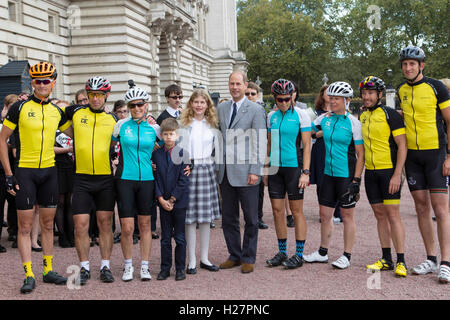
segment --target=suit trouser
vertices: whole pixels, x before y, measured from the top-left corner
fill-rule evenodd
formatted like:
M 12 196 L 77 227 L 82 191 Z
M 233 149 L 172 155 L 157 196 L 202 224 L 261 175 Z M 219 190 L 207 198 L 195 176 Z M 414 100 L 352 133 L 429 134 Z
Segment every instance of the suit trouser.
M 226 171 L 222 183 L 220 186 L 222 194 L 223 203 L 222 214 L 222 223 L 223 231 L 228 250 L 230 255 L 229 259 L 236 262 L 240 262 L 250 264 L 254 264 L 256 259 L 257 244 L 258 236 L 258 209 L 259 185 L 244 187 L 235 187 L 231 186 L 228 180 Z M 241 239 L 239 215 L 239 202 L 241 205 L 243 212 L 245 224 L 243 241 L 241 245 Z
M 264 193 L 265 187 L 263 182 L 262 181 L 259 185 L 259 191 L 258 208 L 258 215 L 259 221 L 262 221 L 263 213 L 263 209 Z
M 175 251 L 175 264 L 176 270 L 184 270 L 186 261 L 186 247 L 185 230 L 186 208 L 175 208 L 169 212 L 160 208 L 161 238 L 161 270 L 170 270 L 172 265 L 172 241 L 171 243 L 172 233 L 176 244 Z

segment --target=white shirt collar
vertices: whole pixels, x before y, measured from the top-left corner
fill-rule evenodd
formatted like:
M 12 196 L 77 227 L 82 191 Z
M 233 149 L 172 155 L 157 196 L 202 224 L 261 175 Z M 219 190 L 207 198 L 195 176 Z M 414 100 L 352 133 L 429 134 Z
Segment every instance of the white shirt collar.
M 166 110 L 172 117 L 176 117 L 176 112 L 179 110 L 175 109 L 174 109 L 170 106 L 169 105 L 166 109 Z M 179 115 L 179 112 L 178 113 Z

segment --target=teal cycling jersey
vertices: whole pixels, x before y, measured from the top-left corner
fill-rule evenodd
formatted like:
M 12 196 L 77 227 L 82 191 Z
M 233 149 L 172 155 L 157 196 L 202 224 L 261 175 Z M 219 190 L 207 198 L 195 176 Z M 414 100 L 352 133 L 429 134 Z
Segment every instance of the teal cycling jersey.
M 355 145 L 363 145 L 361 127 L 361 123 L 356 118 L 346 111 L 344 115 L 338 115 L 331 112 L 323 114 L 314 120 L 312 124 L 312 129 L 317 132 L 322 130 L 326 153 L 325 156 L 325 174 L 334 177 L 338 177 L 349 178 L 353 176 L 355 170 L 356 160 L 356 156 Z
M 270 112 L 268 116 L 268 131 L 270 132 L 271 136 L 270 162 L 271 166 L 284 167 L 302 167 L 302 146 L 301 133 L 311 131 L 311 121 L 305 110 L 292 106 L 284 113 L 280 110 Z
M 137 122 L 130 118 L 119 121 L 114 128 L 112 140 L 120 142 L 120 150 L 119 165 L 115 175 L 123 180 L 146 181 L 154 180 L 153 169 L 152 170 L 151 159 L 152 153 L 155 146 L 156 138 L 160 138 L 160 129 L 158 125 L 150 125 L 145 120 L 138 124 Z

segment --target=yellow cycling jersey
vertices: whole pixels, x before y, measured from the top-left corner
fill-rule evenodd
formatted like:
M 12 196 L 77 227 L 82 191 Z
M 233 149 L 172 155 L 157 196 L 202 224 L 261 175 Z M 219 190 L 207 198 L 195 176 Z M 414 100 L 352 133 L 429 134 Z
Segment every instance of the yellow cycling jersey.
M 80 174 L 99 175 L 111 175 L 110 148 L 112 135 L 114 127 L 117 121 L 116 117 L 103 111 L 97 111 L 92 109 L 86 105 L 75 105 L 66 107 L 65 112 L 68 119 L 72 120 L 74 132 L 74 149 L 76 173 Z
M 368 110 L 363 112 L 360 117 L 362 133 L 364 143 L 365 155 L 365 163 L 366 169 L 373 170 L 390 169 L 395 167 L 397 156 L 397 145 L 393 137 L 400 135 L 405 134 L 405 126 L 402 117 L 393 109 L 381 105 L 372 110 Z
M 57 106 L 47 101 L 41 102 L 41 100 L 32 95 L 27 101 L 19 101 L 12 105 L 3 123 L 3 125 L 15 131 L 18 165 L 20 168 L 46 168 L 53 167 L 55 163 L 54 143 L 57 129 L 63 131 L 70 127 L 70 121 L 68 121 L 63 111 Z
M 408 149 L 417 150 L 421 150 L 438 149 L 445 145 L 445 135 L 446 135 L 444 122 L 441 111 L 450 106 L 450 97 L 447 89 L 442 82 L 428 77 L 423 77 L 423 79 L 412 85 L 406 82 L 400 85 L 397 91 L 398 98 L 400 101 L 400 106 L 403 112 L 406 129 L 406 133 Z

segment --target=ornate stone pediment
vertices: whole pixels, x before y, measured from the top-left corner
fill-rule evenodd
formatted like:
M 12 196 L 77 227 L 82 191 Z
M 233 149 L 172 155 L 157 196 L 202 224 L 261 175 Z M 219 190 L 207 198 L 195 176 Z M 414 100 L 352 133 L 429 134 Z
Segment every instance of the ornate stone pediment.
M 148 24 L 151 30 L 154 35 L 159 35 L 163 32 L 177 41 L 178 46 L 182 46 L 186 40 L 190 39 L 194 36 L 195 26 L 193 17 L 188 18 L 178 10 L 168 5 L 167 1 L 161 1 L 153 4 L 153 5 L 148 18 Z M 193 1 L 185 0 L 187 2 L 191 2 L 191 4 L 198 0 Z

